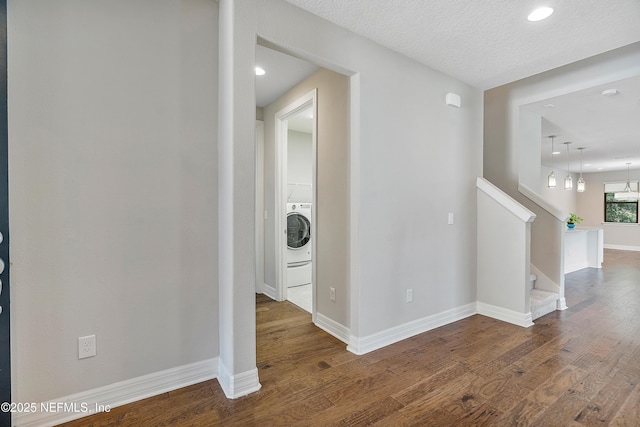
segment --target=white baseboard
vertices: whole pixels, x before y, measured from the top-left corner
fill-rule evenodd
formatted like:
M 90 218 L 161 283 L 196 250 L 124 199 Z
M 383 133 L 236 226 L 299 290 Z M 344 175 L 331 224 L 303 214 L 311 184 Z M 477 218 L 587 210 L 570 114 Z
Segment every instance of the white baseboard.
M 333 336 L 347 344 L 349 343 L 350 329 L 343 325 L 325 316 L 320 313 L 316 313 L 316 317 L 314 323 L 317 326 Z
M 211 379 L 216 378 L 218 365 L 218 357 L 150 374 L 52 400 L 38 405 L 38 411 L 28 413 L 24 412 L 15 414 L 13 421 L 16 427 L 46 427 L 66 422 L 87 416 L 96 412 L 126 404 Z M 48 412 L 40 410 L 44 407 L 51 408 Z M 58 406 L 64 404 L 64 407 Z
M 515 311 L 485 303 L 477 302 L 477 313 L 489 317 L 517 325 L 526 328 L 534 325 L 532 318 L 531 312 L 525 313 L 520 313 Z
M 349 343 L 347 349 L 354 354 L 361 355 L 381 348 L 400 341 L 476 314 L 476 303 L 469 304 L 419 319 L 361 338 L 350 336 Z
M 604 248 L 607 249 L 623 250 L 628 251 L 640 251 L 640 246 L 617 245 L 606 244 L 604 244 Z
M 225 394 L 226 397 L 230 399 L 235 399 L 259 390 L 261 387 L 258 376 L 258 369 L 254 368 L 248 371 L 234 375 L 232 376 L 220 360 L 218 366 L 218 381 Z
M 276 295 L 277 295 L 275 287 L 273 287 L 265 283 L 263 286 L 263 293 L 270 298 L 274 300 L 276 300 Z
M 557 300 L 557 310 L 564 310 L 568 309 L 568 306 L 566 304 L 566 299 L 563 297 L 562 297 Z

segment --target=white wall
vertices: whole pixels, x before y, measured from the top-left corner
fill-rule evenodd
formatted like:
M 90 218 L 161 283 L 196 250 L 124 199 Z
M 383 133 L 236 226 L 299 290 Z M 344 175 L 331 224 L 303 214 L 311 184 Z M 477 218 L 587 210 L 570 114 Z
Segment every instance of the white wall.
M 482 170 L 482 93 L 476 89 L 340 28 L 280 0 L 257 1 L 257 35 L 330 69 L 356 75 L 351 81 L 351 109 L 352 113 L 350 167 L 350 220 L 346 211 L 339 212 L 352 238 L 349 283 L 335 283 L 343 289 L 350 285 L 354 299 L 343 316 L 350 316 L 351 333 L 357 337 L 365 337 L 399 325 L 475 301 L 475 237 L 476 233 L 475 180 Z M 458 109 L 446 106 L 444 100 L 447 92 L 458 93 L 462 99 L 462 108 Z M 414 289 L 414 303 L 406 304 L 405 298 L 407 288 Z M 456 215 L 455 225 L 447 226 L 448 211 Z M 245 93 L 243 102 L 253 103 L 253 93 Z M 340 300 L 347 295 L 337 294 Z
M 604 182 L 626 182 L 627 178 L 627 170 L 623 171 L 605 172 L 583 174 L 586 186 L 586 190 L 578 196 L 577 210 L 577 214 L 585 219 L 580 226 L 600 227 L 604 227 L 604 242 L 606 246 L 613 247 L 640 250 L 640 225 L 636 224 L 622 224 L 604 223 Z M 630 175 L 632 180 L 640 178 L 640 169 L 631 170 Z
M 288 131 L 287 160 L 287 191 L 288 201 L 293 202 L 301 202 L 312 203 L 312 134 L 290 130 Z M 344 132 L 345 139 L 342 143 L 346 144 L 347 130 L 345 127 Z M 348 91 L 344 90 L 345 101 L 347 100 Z M 343 77 L 346 83 L 347 79 Z M 347 104 L 345 103 L 345 110 Z M 344 120 L 346 123 L 346 116 Z
M 580 195 L 577 191 L 577 182 L 579 174 L 571 173 L 573 181 L 573 190 L 565 190 L 563 186 L 565 177 L 567 176 L 567 171 L 559 168 L 553 168 L 554 173 L 557 181 L 557 186 L 554 188 L 548 188 L 548 176 L 551 172 L 551 168 L 543 165 L 540 166 L 539 191 L 539 195 L 545 200 L 562 211 L 571 213 L 572 212 L 577 213 L 577 200 Z
M 218 356 L 216 145 L 217 113 L 217 2 L 195 0 L 85 1 L 65 0 L 8 1 L 10 219 L 11 234 L 14 400 L 22 402 L 40 402 Z M 77 337 L 92 334 L 97 335 L 97 357 L 77 360 Z
M 528 262 L 529 256 L 530 217 L 526 218 L 526 210 L 519 206 L 517 211 L 507 208 L 483 191 L 478 191 L 478 302 L 480 306 L 486 305 L 497 314 L 502 314 L 499 318 L 523 326 L 530 326 L 530 316 L 528 279 L 530 270 Z

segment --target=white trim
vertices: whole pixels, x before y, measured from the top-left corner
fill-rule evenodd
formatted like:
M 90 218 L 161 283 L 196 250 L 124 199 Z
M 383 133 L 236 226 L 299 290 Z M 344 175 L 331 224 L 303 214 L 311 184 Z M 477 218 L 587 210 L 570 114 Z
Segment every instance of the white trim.
M 566 299 L 563 297 L 562 297 L 557 300 L 557 304 L 556 309 L 559 310 L 566 310 L 568 307 L 566 303 Z
M 532 318 L 531 312 L 525 313 L 521 313 L 504 308 L 481 302 L 477 302 L 477 312 L 482 315 L 523 327 L 527 328 L 534 325 Z
M 360 115 L 361 108 L 360 103 L 361 96 L 360 85 L 360 74 L 355 74 L 350 77 L 349 91 L 350 99 L 349 106 L 350 110 L 350 156 L 349 163 L 350 167 L 349 180 L 350 189 L 349 214 L 349 293 L 350 297 L 348 310 L 350 318 L 349 324 L 351 333 L 359 335 L 360 302 L 362 299 L 360 295 L 361 282 L 360 265 L 361 252 L 360 248 L 361 242 L 359 228 L 362 223 L 360 219 L 361 193 L 361 151 L 360 130 L 361 126 Z
M 256 120 L 255 131 L 256 139 L 255 172 L 255 184 L 256 188 L 255 193 L 255 275 L 256 293 L 263 293 L 264 277 L 264 230 L 265 226 L 264 201 L 264 120 Z
M 534 191 L 525 185 L 518 183 L 518 191 L 526 197 L 542 208 L 563 223 L 567 221 L 570 215 L 554 206 L 545 200 L 539 195 Z
M 276 291 L 275 287 L 272 286 L 265 283 L 264 282 L 263 289 L 263 294 L 267 296 L 272 299 L 277 301 L 276 295 Z
M 249 394 L 259 390 L 261 387 L 258 376 L 258 369 L 254 368 L 248 371 L 240 373 L 235 375 L 231 375 L 220 359 L 218 366 L 218 381 L 226 397 L 230 399 L 235 399 Z
M 286 215 L 287 191 L 287 141 L 288 119 L 304 109 L 311 107 L 313 111 L 312 144 L 312 191 L 313 209 L 317 209 L 317 170 L 316 166 L 317 160 L 316 148 L 317 122 L 317 89 L 313 89 L 275 114 L 275 142 L 276 148 L 275 171 L 276 178 L 275 189 L 275 207 L 274 216 L 275 231 L 276 291 L 277 301 L 283 301 L 287 299 L 287 282 L 286 241 L 283 236 L 287 229 Z M 315 243 L 318 239 L 312 239 L 312 285 L 315 289 L 314 273 L 316 269 L 316 251 Z M 315 299 L 314 297 L 312 312 L 312 317 L 315 312 Z
M 402 324 L 368 336 L 360 338 L 353 336 L 350 337 L 347 350 L 359 356 L 403 340 L 476 314 L 476 303 L 471 303 L 466 305 L 455 308 L 436 314 Z
M 62 402 L 80 410 L 76 412 L 24 412 L 14 414 L 13 422 L 16 427 L 34 427 L 55 425 L 84 417 L 94 413 L 97 407 L 112 408 L 201 382 L 209 380 L 217 377 L 218 358 L 214 358 L 161 371 L 71 395 L 55 399 L 44 403 L 54 405 Z M 87 408 L 86 413 L 79 409 Z
M 523 221 L 529 223 L 534 221 L 536 217 L 535 213 L 534 213 L 519 203 L 487 180 L 481 177 L 477 177 L 476 187 L 482 191 Z
M 349 328 L 325 316 L 320 313 L 316 313 L 316 318 L 313 322 L 316 326 L 345 343 L 349 344 L 349 338 L 351 333 Z
M 604 248 L 607 249 L 611 249 L 629 251 L 640 251 L 640 246 L 619 245 L 608 244 L 604 244 Z

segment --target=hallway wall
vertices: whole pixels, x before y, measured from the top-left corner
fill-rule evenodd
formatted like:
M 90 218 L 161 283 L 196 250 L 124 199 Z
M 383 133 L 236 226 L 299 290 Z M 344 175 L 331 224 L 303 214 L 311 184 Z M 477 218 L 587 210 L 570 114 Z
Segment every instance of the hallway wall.
M 118 1 L 33 0 L 9 2 L 8 12 L 10 213 L 12 277 L 14 400 L 20 402 L 42 402 L 155 372 L 213 358 L 218 355 L 216 145 L 217 121 L 217 2 L 196 0 L 166 1 Z M 98 356 L 78 361 L 77 337 L 96 334 Z
M 396 327 L 472 303 L 475 299 L 475 237 L 476 233 L 475 178 L 482 173 L 482 92 L 474 88 L 279 0 L 255 1 L 257 19 L 256 32 L 258 36 L 312 61 L 320 66 L 354 76 L 350 82 L 352 122 L 350 127 L 349 180 L 333 178 L 332 185 L 345 187 L 349 181 L 349 209 L 353 220 L 347 222 L 342 209 L 336 208 L 350 236 L 348 283 L 337 282 L 336 286 L 349 286 L 338 294 L 338 301 L 349 298 L 350 303 L 344 307 L 334 303 L 335 319 L 349 328 L 355 340 L 367 340 L 376 334 L 387 334 Z M 445 105 L 446 92 L 458 93 L 462 99 L 462 108 L 458 109 Z M 410 305 L 405 302 L 407 288 L 414 290 L 414 301 Z M 455 225 L 447 225 L 448 212 L 455 213 Z M 343 157 L 333 157 L 326 160 L 342 165 Z M 337 241 L 331 248 L 342 251 Z M 247 102 L 253 102 L 251 94 L 246 93 Z

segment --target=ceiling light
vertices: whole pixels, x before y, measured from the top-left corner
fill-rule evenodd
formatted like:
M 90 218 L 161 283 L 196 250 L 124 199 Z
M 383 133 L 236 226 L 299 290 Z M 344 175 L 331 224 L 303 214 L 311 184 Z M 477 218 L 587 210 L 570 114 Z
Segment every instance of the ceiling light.
M 548 177 L 548 187 L 551 188 L 555 188 L 556 186 L 556 177 L 553 170 L 553 156 L 551 160 L 552 166 L 552 170 Z M 549 137 L 551 140 L 551 147 L 552 155 L 554 152 L 554 141 L 555 135 L 550 135 Z
M 569 145 L 572 143 L 568 141 L 564 143 L 566 145 L 567 149 L 567 175 L 564 180 L 564 189 L 566 190 L 570 190 L 573 188 L 572 179 L 569 169 L 570 169 L 569 158 Z
M 261 76 L 266 74 L 266 72 L 263 68 L 255 66 L 255 72 L 256 76 Z
M 618 94 L 619 93 L 617 89 L 606 89 L 608 90 L 603 90 L 601 93 L 601 95 L 606 96 L 614 96 Z
M 637 191 L 632 191 L 631 188 L 630 182 L 629 167 L 631 163 L 626 163 L 628 172 L 627 182 L 625 188 L 622 192 L 618 192 L 614 193 L 614 200 L 636 200 L 640 199 L 640 193 Z
M 583 147 L 578 148 L 578 149 L 580 153 L 580 176 L 577 182 L 577 191 L 580 192 L 584 192 L 586 188 L 586 185 L 582 175 L 582 167 L 583 169 L 582 160 L 582 150 L 584 150 L 584 147 Z
M 549 7 L 541 7 L 537 9 L 536 9 L 528 15 L 527 19 L 532 22 L 539 21 L 544 19 L 548 17 L 553 13 L 553 9 Z
M 542 107 L 547 108 L 554 108 L 555 106 L 556 105 L 549 103 L 551 104 L 546 104 Z

